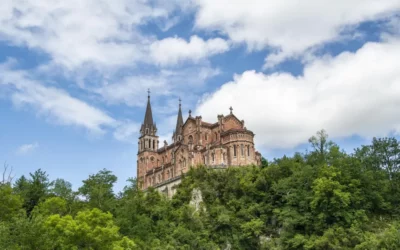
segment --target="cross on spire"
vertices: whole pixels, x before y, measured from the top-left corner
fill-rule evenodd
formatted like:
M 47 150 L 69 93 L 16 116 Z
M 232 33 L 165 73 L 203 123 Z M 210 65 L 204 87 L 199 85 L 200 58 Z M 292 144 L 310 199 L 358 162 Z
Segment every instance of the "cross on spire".
M 181 98 L 179 96 L 179 106 L 181 106 Z
M 148 89 L 147 93 L 148 91 L 148 98 L 150 98 L 150 89 Z
M 231 115 L 233 110 L 232 106 L 228 109 L 230 109 L 230 113 Z

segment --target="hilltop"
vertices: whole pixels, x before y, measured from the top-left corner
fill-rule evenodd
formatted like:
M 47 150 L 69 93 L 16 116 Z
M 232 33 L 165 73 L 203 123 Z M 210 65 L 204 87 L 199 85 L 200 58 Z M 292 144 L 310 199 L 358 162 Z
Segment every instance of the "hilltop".
M 59 179 L 54 182 L 48 180 L 45 173 L 39 170 L 32 174 L 29 178 L 21 177 L 12 185 L 4 180 L 0 190 L 0 249 L 7 249 L 299 249 L 400 249 L 400 209 L 400 144 L 395 138 L 374 138 L 371 144 L 360 147 L 350 154 L 340 150 L 339 146 L 329 140 L 323 131 L 309 139 L 313 151 L 267 161 L 263 159 L 261 166 L 234 167 L 223 170 L 214 170 L 201 166 L 192 169 L 184 175 L 175 195 L 170 199 L 150 187 L 146 193 L 137 188 L 135 178 L 120 194 L 114 194 L 112 188 L 117 178 L 109 171 L 103 170 L 85 180 L 77 193 L 72 191 L 67 181 Z M 197 205 L 193 206 L 193 194 L 201 195 Z

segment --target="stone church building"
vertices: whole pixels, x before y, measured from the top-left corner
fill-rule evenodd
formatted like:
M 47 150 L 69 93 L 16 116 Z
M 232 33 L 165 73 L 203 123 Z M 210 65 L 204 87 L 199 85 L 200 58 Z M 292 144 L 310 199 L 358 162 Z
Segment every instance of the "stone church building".
M 172 143 L 168 145 L 166 141 L 159 145 L 156 123 L 153 120 L 149 94 L 144 120 L 140 130 L 140 135 L 138 143 L 137 168 L 137 178 L 139 187 L 144 190 L 151 186 L 171 197 L 175 192 L 175 187 L 181 182 L 181 175 L 189 171 L 189 167 L 195 167 L 199 165 L 204 165 L 210 168 L 224 168 L 232 166 L 261 165 L 261 155 L 256 150 L 254 146 L 254 133 L 246 128 L 243 120 L 239 120 L 233 113 L 231 107 L 228 115 L 218 115 L 216 123 L 211 123 L 203 121 L 201 116 L 192 117 L 191 110 L 185 122 L 183 121 L 180 101 L 176 126 L 172 139 Z

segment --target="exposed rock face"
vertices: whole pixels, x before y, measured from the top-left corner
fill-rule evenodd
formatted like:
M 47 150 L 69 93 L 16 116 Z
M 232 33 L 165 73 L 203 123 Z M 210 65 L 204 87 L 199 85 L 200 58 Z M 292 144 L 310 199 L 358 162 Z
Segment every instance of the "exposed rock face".
M 200 211 L 200 204 L 203 202 L 201 190 L 197 188 L 196 188 L 192 190 L 192 198 L 190 202 L 190 205 L 194 207 L 196 212 Z

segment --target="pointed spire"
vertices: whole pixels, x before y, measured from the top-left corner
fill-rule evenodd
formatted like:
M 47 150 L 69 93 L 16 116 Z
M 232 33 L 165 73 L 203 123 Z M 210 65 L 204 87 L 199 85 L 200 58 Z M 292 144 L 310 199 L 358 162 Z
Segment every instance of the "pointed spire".
M 146 126 L 146 125 L 150 127 L 151 126 L 153 125 L 153 121 L 152 112 L 150 101 L 150 91 L 148 88 L 148 98 L 146 110 L 145 116 L 143 124 Z
M 182 130 L 183 121 L 181 107 L 181 100 L 179 97 L 179 107 L 177 121 L 175 133 L 175 137 L 177 140 L 179 134 L 180 136 L 182 132 L 181 130 Z
M 156 135 L 157 130 L 156 125 L 153 121 L 152 112 L 150 101 L 150 90 L 148 90 L 148 97 L 146 110 L 144 120 L 140 130 L 142 135 Z

